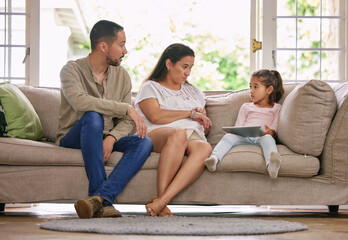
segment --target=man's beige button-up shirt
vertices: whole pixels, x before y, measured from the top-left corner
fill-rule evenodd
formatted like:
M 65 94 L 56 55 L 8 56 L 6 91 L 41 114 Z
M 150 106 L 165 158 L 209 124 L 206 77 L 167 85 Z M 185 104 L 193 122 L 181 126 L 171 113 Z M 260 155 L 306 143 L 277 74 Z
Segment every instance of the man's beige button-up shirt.
M 107 76 L 103 81 L 103 85 L 100 84 L 93 74 L 92 68 L 88 56 L 74 61 L 69 61 L 62 69 L 60 74 L 61 82 L 61 102 L 59 116 L 59 125 L 57 135 L 57 145 L 61 140 L 83 115 L 86 111 L 94 111 L 103 115 L 104 119 L 104 134 L 113 136 L 118 140 L 123 137 L 129 135 L 133 130 L 133 122 L 126 116 L 127 108 L 131 103 L 131 81 L 128 73 L 122 66 L 109 66 Z

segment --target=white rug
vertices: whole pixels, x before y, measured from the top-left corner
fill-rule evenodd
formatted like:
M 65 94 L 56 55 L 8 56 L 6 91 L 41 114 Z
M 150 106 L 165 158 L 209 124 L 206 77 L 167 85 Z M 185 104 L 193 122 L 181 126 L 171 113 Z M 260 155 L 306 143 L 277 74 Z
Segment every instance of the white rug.
M 69 232 L 83 232 L 92 233 L 115 234 L 132 234 L 161 235 L 247 235 L 272 234 L 297 231 L 309 229 L 306 225 L 300 223 L 278 220 L 265 220 L 238 218 L 208 217 L 193 217 L 177 216 L 166 218 L 143 216 L 126 216 L 119 218 L 103 218 L 85 219 L 59 220 L 43 223 L 39 226 L 44 229 Z

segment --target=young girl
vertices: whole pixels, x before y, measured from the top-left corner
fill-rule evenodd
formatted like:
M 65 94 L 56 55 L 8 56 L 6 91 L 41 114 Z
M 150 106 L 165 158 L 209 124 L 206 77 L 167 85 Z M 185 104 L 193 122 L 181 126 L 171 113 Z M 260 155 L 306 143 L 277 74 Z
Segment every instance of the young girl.
M 209 171 L 215 171 L 217 165 L 231 148 L 238 145 L 258 145 L 262 147 L 267 169 L 271 178 L 273 179 L 277 178 L 281 162 L 281 157 L 277 150 L 275 139 L 281 105 L 277 103 L 284 93 L 283 85 L 281 76 L 277 71 L 264 69 L 255 72 L 252 74 L 250 82 L 250 97 L 252 102 L 243 104 L 239 112 L 235 126 L 247 126 L 260 125 L 264 131 L 261 137 L 243 137 L 238 135 L 227 133 L 224 136 L 215 147 L 209 158 L 205 159 L 205 164 Z

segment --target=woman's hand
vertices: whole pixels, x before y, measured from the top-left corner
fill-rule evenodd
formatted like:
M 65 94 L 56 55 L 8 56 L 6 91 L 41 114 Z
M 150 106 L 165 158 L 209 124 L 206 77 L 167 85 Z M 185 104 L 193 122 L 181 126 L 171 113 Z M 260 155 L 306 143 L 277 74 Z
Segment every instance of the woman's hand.
M 205 108 L 202 108 L 196 107 L 192 109 L 195 110 L 197 112 L 204 114 L 206 116 L 207 116 Z
M 195 109 L 192 109 L 196 111 L 192 117 L 192 120 L 196 121 L 202 125 L 205 129 L 209 129 L 210 126 L 212 126 L 212 122 L 211 121 L 206 115 L 205 110 L 199 110 L 202 112 L 200 112 Z
M 275 130 L 271 129 L 266 125 L 265 126 L 265 130 L 262 134 L 263 137 L 264 135 L 268 134 L 275 138 L 276 137 L 276 133 Z

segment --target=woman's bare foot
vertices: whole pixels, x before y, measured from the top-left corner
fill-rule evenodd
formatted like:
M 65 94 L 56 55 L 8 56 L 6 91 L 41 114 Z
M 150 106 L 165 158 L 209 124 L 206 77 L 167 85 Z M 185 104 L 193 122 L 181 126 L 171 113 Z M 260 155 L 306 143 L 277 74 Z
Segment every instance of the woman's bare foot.
M 148 202 L 145 206 L 147 212 L 149 216 L 158 216 L 160 213 L 165 207 L 165 205 L 160 203 L 159 199 L 156 197 L 155 197 L 148 201 Z
M 165 206 L 158 215 L 160 217 L 172 217 L 173 215 L 169 208 L 166 206 Z

